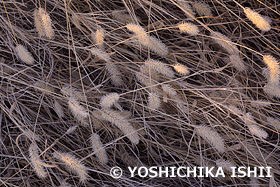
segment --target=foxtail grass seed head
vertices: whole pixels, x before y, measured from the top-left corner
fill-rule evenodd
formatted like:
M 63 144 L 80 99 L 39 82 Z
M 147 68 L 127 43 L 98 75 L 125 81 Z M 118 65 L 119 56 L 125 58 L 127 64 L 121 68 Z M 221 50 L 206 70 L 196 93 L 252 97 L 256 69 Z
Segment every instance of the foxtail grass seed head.
M 245 123 L 252 135 L 254 135 L 261 139 L 266 139 L 268 136 L 267 132 L 262 129 L 256 122 L 253 117 L 251 113 L 246 113 L 244 117 L 245 119 Z
M 182 23 L 178 25 L 178 27 L 181 33 L 186 33 L 193 36 L 198 35 L 199 31 L 198 27 L 194 24 L 192 23 Z
M 120 86 L 124 83 L 123 82 L 122 78 L 121 73 L 116 65 L 116 64 L 113 63 L 109 61 L 109 62 L 106 63 L 105 66 L 108 73 L 110 77 L 112 83 L 116 86 Z
M 87 112 L 86 108 L 83 107 L 77 100 L 72 97 L 70 97 L 68 101 L 68 104 L 69 108 L 71 111 L 73 115 L 78 121 L 82 122 L 88 118 L 89 117 L 89 113 Z
M 105 149 L 104 148 L 103 144 L 100 139 L 100 136 L 98 134 L 94 133 L 91 136 L 91 144 L 94 152 L 98 159 L 101 164 L 103 164 L 103 165 L 108 163 L 108 157 Z
M 210 6 L 207 4 L 202 2 L 198 2 L 194 1 L 193 3 L 192 1 L 192 6 L 195 11 L 196 11 L 199 16 L 207 16 L 211 17 L 213 16 Z
M 165 56 L 168 54 L 168 47 L 158 39 L 152 36 L 150 36 L 146 33 L 145 29 L 140 26 L 136 24 L 131 23 L 126 25 L 126 28 L 130 31 L 134 33 L 136 38 L 138 42 L 146 48 L 159 55 L 164 57 Z
M 279 86 L 279 73 L 280 75 L 279 68 L 279 64 L 277 60 L 273 56 L 269 55 L 265 55 L 264 54 L 263 59 L 265 63 L 269 69 L 268 82 L 270 85 L 274 85 Z
M 268 101 L 264 100 L 253 100 L 251 101 L 250 102 L 251 106 L 258 108 L 267 107 L 271 106 L 272 103 Z
M 160 40 L 159 39 L 152 36 L 149 37 L 149 42 L 147 46 L 145 46 L 153 52 L 163 57 L 167 56 L 169 51 L 167 46 Z
M 40 13 L 41 14 L 39 10 L 41 9 L 39 8 L 40 9 L 36 9 L 33 14 L 34 18 L 35 26 L 36 30 L 41 38 L 43 35 L 44 37 L 45 33 L 42 23 L 41 17 Z
M 173 70 L 169 67 L 160 61 L 151 59 L 149 59 L 145 61 L 145 66 L 147 66 L 151 68 L 153 70 L 169 78 L 173 78 L 175 76 Z
M 54 31 L 52 27 L 52 21 L 49 15 L 43 8 L 39 8 L 39 9 L 34 11 L 34 17 L 35 25 L 36 29 L 41 37 L 44 36 L 45 36 L 50 39 L 54 37 Z
M 213 32 L 212 31 L 211 36 L 217 44 L 218 44 L 223 48 L 230 54 L 232 55 L 236 55 L 240 52 L 239 51 L 235 44 L 226 36 L 221 33 L 217 32 Z
M 230 61 L 235 68 L 239 71 L 242 72 L 242 71 L 246 71 L 246 67 L 244 63 L 240 57 L 239 54 L 234 54 L 229 56 Z
M 153 80 L 149 78 L 151 77 L 149 75 L 151 74 L 148 74 L 141 72 L 136 72 L 136 79 L 140 82 L 142 86 L 150 86 L 154 84 L 155 84 L 157 83 Z M 154 71 L 150 71 L 156 73 L 156 74 L 158 73 Z
M 106 62 L 111 62 L 111 58 L 110 58 L 109 54 L 102 50 L 98 48 L 94 47 L 91 49 L 91 53 L 95 56 L 96 56 L 102 60 L 104 60 Z
M 139 25 L 131 23 L 130 23 L 126 25 L 126 27 L 129 31 L 133 32 L 140 43 L 146 46 L 148 46 L 150 42 L 149 41 L 149 36 L 146 32 L 144 28 Z
M 230 112 L 234 114 L 234 115 L 241 116 L 244 114 L 238 107 L 232 104 L 231 104 L 227 106 Z
M 49 85 L 48 83 L 40 81 L 38 81 L 34 83 L 33 86 L 37 89 L 43 92 L 44 93 L 54 93 L 54 88 L 50 86 Z
M 92 33 L 92 37 L 95 43 L 100 46 L 102 45 L 104 41 L 105 33 L 103 29 L 101 28 L 100 28 L 95 31 L 97 32 Z
M 60 186 L 58 187 L 72 187 L 72 185 L 68 183 L 64 180 L 60 183 Z
M 280 120 L 276 118 L 268 117 L 267 116 L 267 121 L 270 125 L 274 127 L 279 131 L 280 131 Z
M 248 125 L 249 131 L 250 131 L 252 135 L 254 135 L 259 138 L 262 139 L 266 139 L 268 137 L 268 133 L 260 127 L 257 125 L 250 125 L 249 127 Z
M 76 126 L 71 126 L 66 132 L 65 134 L 71 134 L 76 130 L 78 126 L 74 125 Z
M 141 65 L 140 68 L 140 72 L 138 73 L 141 73 L 146 76 L 147 76 L 146 78 L 150 80 L 148 80 L 149 82 L 150 83 L 157 81 L 160 81 L 160 76 L 158 72 L 154 70 L 155 69 L 150 67 L 152 66 L 150 66 L 146 64 L 147 65 Z
M 160 103 L 161 105 L 160 99 L 156 93 L 151 92 L 150 94 L 149 92 L 148 101 L 148 107 L 153 110 L 158 110 L 160 107 Z
M 79 91 L 75 88 L 72 87 L 68 85 L 64 85 L 66 86 L 63 86 L 60 90 L 61 93 L 65 96 L 69 98 L 70 97 L 72 97 L 76 99 L 76 100 L 83 101 L 87 101 L 87 99 L 84 93 L 83 93 Z
M 121 115 L 121 113 L 116 111 L 110 110 L 104 110 L 101 112 L 102 118 L 117 126 L 124 134 L 133 144 L 138 144 L 140 140 L 138 133 L 125 117 Z
M 189 14 L 191 14 L 194 18 L 195 17 L 195 13 L 189 3 L 184 0 L 178 0 L 178 3 L 181 9 L 183 10 L 187 17 L 191 17 Z M 190 13 L 188 14 L 186 12 Z
M 103 95 L 100 101 L 100 104 L 103 109 L 110 109 L 117 101 L 118 103 L 118 101 L 120 97 L 118 93 L 112 93 L 108 94 L 104 96 Z
M 183 65 L 179 63 L 178 63 L 173 66 L 176 72 L 177 72 L 181 75 L 184 76 L 189 74 L 190 72 L 187 66 Z
M 268 83 L 269 84 L 265 85 L 263 89 L 265 93 L 267 93 L 269 96 L 274 97 L 280 98 L 280 86 L 274 84 L 270 84 Z
M 163 92 L 164 92 L 170 97 L 175 98 L 173 97 L 177 96 L 177 93 L 175 89 L 168 84 L 162 84 L 162 86 Z
M 53 108 L 54 106 L 54 111 L 55 111 L 59 118 L 63 118 L 64 116 L 64 112 L 63 108 L 60 103 L 56 100 L 55 99 L 54 104 Z
M 23 45 L 19 44 L 15 47 L 15 51 L 17 55 L 20 59 L 22 61 L 27 64 L 31 65 L 34 64 L 34 59 L 30 52 L 23 46 Z
M 141 21 L 139 17 L 135 16 L 133 16 L 133 17 L 128 14 L 123 12 L 124 11 L 115 10 L 117 11 L 114 11 L 112 12 L 112 16 L 117 20 L 121 22 L 126 24 L 133 23 L 133 22 L 140 23 Z
M 224 170 L 230 172 L 232 171 L 231 167 L 236 167 L 236 165 L 231 162 L 227 160 L 222 159 L 218 159 L 217 161 L 216 159 L 216 163 L 217 167 L 222 167 L 223 169 Z
M 77 14 L 73 13 L 71 18 L 72 22 L 77 28 L 81 30 L 82 28 L 80 19 L 81 19 Z
M 32 166 L 37 176 L 42 179 L 47 177 L 47 173 L 44 167 L 43 166 L 44 163 L 43 162 L 39 157 L 39 153 L 37 145 L 34 143 L 32 143 L 29 148 L 29 157 L 31 162 L 31 166 Z
M 271 28 L 270 22 L 268 21 L 269 20 L 255 11 L 247 7 L 245 9 L 244 7 L 244 12 L 246 16 L 252 23 L 256 25 L 256 27 L 260 29 L 262 31 L 269 31 Z
M 69 153 L 58 152 L 58 151 L 53 153 L 53 157 L 62 162 L 63 162 L 63 166 L 65 166 L 65 167 L 68 171 L 73 173 L 77 175 L 82 183 L 86 182 L 88 178 L 88 168 L 78 159 L 73 155 Z
M 254 187 L 261 187 L 261 184 L 259 180 L 254 177 L 250 177 L 250 179 L 249 186 Z
M 26 129 L 24 130 L 23 131 L 23 135 L 24 135 L 31 140 L 36 140 L 34 141 L 40 142 L 41 139 L 40 136 L 31 131 L 31 130 Z
M 218 132 L 215 131 L 209 127 L 208 127 L 204 125 L 200 125 L 195 128 L 195 129 L 199 136 L 200 136 L 204 139 L 218 151 L 218 152 L 222 153 L 226 152 L 225 151 L 224 139 L 220 136 Z

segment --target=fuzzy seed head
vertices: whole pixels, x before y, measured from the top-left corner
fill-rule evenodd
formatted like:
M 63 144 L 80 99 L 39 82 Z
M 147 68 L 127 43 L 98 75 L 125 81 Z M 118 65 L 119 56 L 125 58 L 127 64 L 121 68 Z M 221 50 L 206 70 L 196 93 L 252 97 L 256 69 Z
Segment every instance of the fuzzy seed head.
M 79 159 L 78 160 L 75 156 L 68 153 L 56 152 L 54 152 L 53 155 L 53 157 L 62 162 L 67 170 L 75 174 L 79 177 L 81 183 L 82 182 L 86 182 L 86 181 L 88 178 L 88 173 L 87 175 L 88 169 Z
M 246 71 L 246 67 L 244 63 L 241 59 L 239 55 L 238 54 L 234 54 L 229 56 L 230 61 L 235 68 L 239 71 L 242 72 L 242 71 Z
M 268 136 L 267 132 L 262 129 L 262 128 L 258 126 L 251 113 L 246 113 L 244 117 L 245 119 L 245 123 L 252 135 L 258 136 L 257 137 L 262 139 L 266 139 Z
M 147 66 L 153 70 L 169 78 L 173 78 L 175 76 L 173 70 L 169 67 L 160 61 L 151 59 L 150 60 L 146 60 L 145 62 L 145 66 Z
M 104 60 L 106 62 L 111 62 L 111 58 L 110 58 L 109 54 L 102 50 L 98 48 L 94 47 L 91 49 L 91 53 L 95 56 L 96 56 L 102 60 Z
M 207 16 L 211 17 L 213 16 L 210 6 L 208 4 L 201 2 L 194 2 L 193 1 L 192 6 L 196 12 L 197 12 L 199 16 Z
M 30 130 L 26 129 L 23 131 L 23 135 L 24 135 L 31 140 L 34 140 L 38 142 L 41 140 L 40 136 L 39 136 Z
M 97 29 L 95 33 L 93 33 L 93 39 L 98 46 L 99 44 L 99 46 L 103 44 L 105 35 L 104 30 L 100 28 L 101 29 Z
M 149 78 L 149 82 L 159 81 L 160 79 L 160 77 L 157 71 L 156 71 L 148 65 L 141 65 L 140 68 L 140 72 L 137 73 L 141 73 L 145 76 L 146 74 L 147 78 L 148 80 Z
M 195 13 L 189 3 L 188 3 L 184 0 L 178 0 L 178 4 L 179 4 L 181 9 L 182 9 L 188 17 L 192 17 L 189 15 L 190 14 L 193 16 L 195 16 Z M 188 14 L 186 12 L 190 13 Z
M 270 22 L 268 21 L 269 20 L 255 11 L 247 7 L 245 9 L 244 7 L 244 12 L 246 15 L 246 17 L 262 31 L 269 31 L 271 28 Z
M 139 43 L 145 46 L 148 46 L 150 42 L 149 41 L 149 36 L 146 32 L 144 28 L 143 28 L 139 25 L 131 23 L 127 24 L 126 27 L 127 29 L 135 34 L 135 36 Z
M 266 139 L 268 137 L 268 133 L 257 125 L 251 125 L 247 127 L 250 129 L 248 130 L 252 133 L 251 134 L 256 136 L 261 139 Z
M 221 167 L 225 170 L 231 172 L 232 171 L 231 167 L 236 167 L 236 165 L 231 162 L 227 160 L 222 159 L 218 159 L 217 161 L 216 159 L 216 163 L 217 167 Z
M 29 148 L 29 157 L 31 162 L 31 166 L 32 166 L 37 176 L 42 179 L 47 177 L 47 173 L 44 167 L 42 166 L 43 162 L 39 157 L 39 154 L 37 145 L 34 143 L 32 143 Z
M 34 59 L 31 54 L 23 45 L 19 44 L 18 44 L 15 49 L 15 51 L 17 55 L 20 59 L 21 60 L 25 63 L 30 65 L 34 64 Z
M 174 67 L 175 71 L 179 73 L 180 75 L 185 76 L 183 75 L 188 75 L 190 72 L 187 66 L 177 63 L 178 64 L 174 65 Z
M 100 101 L 100 104 L 103 109 L 110 109 L 117 101 L 118 103 L 118 101 L 120 97 L 118 93 L 112 93 L 108 94 L 104 96 L 103 95 Z
M 108 157 L 105 149 L 104 148 L 104 147 L 100 139 L 100 136 L 98 134 L 94 133 L 91 136 L 91 143 L 93 150 L 95 153 L 100 163 L 103 164 L 103 165 L 108 163 Z
M 136 24 L 131 23 L 126 25 L 126 28 L 135 34 L 135 37 L 139 43 L 140 44 L 144 46 L 146 48 L 159 55 L 164 57 L 165 56 L 168 54 L 168 50 L 167 46 L 158 39 L 152 36 L 149 36 L 144 29 L 140 26 Z
M 253 100 L 249 102 L 252 104 L 250 105 L 257 108 L 266 107 L 270 106 L 272 103 L 268 101 L 262 100 Z
M 71 134 L 76 130 L 78 126 L 71 126 L 66 132 L 65 134 Z
M 268 67 L 269 69 L 269 73 L 268 80 L 269 84 L 272 84 L 279 85 L 279 65 L 277 59 L 270 55 L 265 55 L 264 54 L 263 59 L 265 63 Z
M 147 46 L 145 46 L 153 52 L 163 57 L 167 56 L 169 51 L 167 46 L 158 39 L 152 36 L 150 36 L 148 41 L 149 41 Z
M 82 122 L 88 118 L 89 114 L 86 109 L 86 108 L 83 107 L 77 100 L 72 97 L 70 97 L 68 101 L 68 104 L 69 108 L 71 111 L 73 115 L 78 121 Z
M 56 100 L 54 102 L 54 110 L 58 116 L 59 118 L 63 118 L 64 117 L 64 113 L 63 108 L 60 103 Z
M 155 93 L 151 93 L 153 92 L 149 93 L 148 102 L 148 107 L 153 110 L 158 110 L 160 108 L 160 104 L 161 104 L 160 100 L 157 94 Z
M 263 89 L 265 93 L 267 93 L 269 96 L 274 97 L 280 98 L 280 87 L 279 85 L 271 84 L 267 83 L 269 84 L 265 85 Z
M 126 24 L 134 22 L 134 18 L 135 19 L 137 23 L 141 22 L 141 21 L 139 17 L 132 17 L 128 14 L 127 14 L 122 11 L 116 10 L 117 11 L 113 11 L 112 14 L 115 19 L 123 23 L 127 23 Z
M 41 16 L 39 12 L 40 9 L 36 9 L 34 12 L 33 17 L 34 15 L 34 19 L 36 31 L 37 31 L 40 37 L 41 37 L 45 35 L 44 27 L 43 29 L 42 23 Z
M 273 126 L 278 130 L 280 130 L 280 120 L 275 118 L 269 117 L 267 117 L 267 122 L 272 126 Z
M 110 110 L 104 110 L 100 112 L 103 119 L 110 122 L 118 127 L 130 141 L 134 144 L 138 144 L 140 140 L 138 133 L 134 128 L 128 121 L 125 117 L 121 115 L 121 113 L 116 111 Z
M 231 112 L 236 115 L 238 115 L 242 116 L 243 114 L 243 112 L 236 106 L 231 104 L 227 106 L 230 111 Z
M 60 91 L 64 96 L 68 97 L 72 97 L 76 99 L 77 100 L 82 101 L 86 101 L 87 99 L 83 93 L 79 91 L 75 88 L 72 87 L 68 85 L 66 85 L 62 87 Z
M 193 36 L 198 34 L 199 33 L 199 29 L 198 28 L 195 24 L 191 23 L 182 23 L 178 25 L 178 27 L 181 33 L 186 33 Z
M 217 32 L 212 32 L 211 35 L 216 43 L 220 45 L 223 48 L 230 54 L 235 54 L 235 55 L 239 53 L 238 49 L 235 44 L 233 44 L 229 38 L 221 33 Z
M 121 73 L 118 68 L 115 64 L 109 61 L 109 62 L 106 63 L 105 66 L 108 73 L 110 77 L 112 83 L 116 86 L 120 86 L 124 83 L 123 82 L 122 78 Z
M 177 93 L 175 89 L 168 84 L 162 84 L 162 86 L 163 92 L 164 92 L 170 97 L 175 98 L 173 97 L 177 96 Z
M 45 36 L 50 39 L 53 38 L 54 34 L 54 31 L 52 27 L 52 23 L 51 19 L 49 15 L 43 8 L 39 8 L 39 9 L 34 11 L 34 18 L 36 30 L 37 30 L 40 36 Z
M 144 28 L 139 25 L 131 23 L 130 23 L 126 25 L 126 28 L 130 31 L 136 34 L 137 35 L 141 35 L 145 36 L 146 35 L 147 37 L 147 34 Z
M 215 131 L 211 129 L 211 128 L 204 125 L 201 125 L 196 127 L 196 131 L 200 137 L 201 136 L 204 139 L 218 151 L 218 152 L 223 153 L 225 152 L 225 147 L 223 138 Z

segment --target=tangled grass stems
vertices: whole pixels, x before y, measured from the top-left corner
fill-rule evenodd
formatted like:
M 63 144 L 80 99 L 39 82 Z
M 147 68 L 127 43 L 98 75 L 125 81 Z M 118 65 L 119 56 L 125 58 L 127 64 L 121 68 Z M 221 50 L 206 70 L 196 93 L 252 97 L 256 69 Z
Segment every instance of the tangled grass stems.
M 230 185 L 239 186 L 260 185 L 267 186 L 280 183 L 279 156 L 279 99 L 280 95 L 279 78 L 279 6 L 273 1 L 186 1 L 178 0 L 100 1 L 84 0 L 78 1 L 2 1 L 0 8 L 5 14 L 1 15 L 0 34 L 1 53 L 0 58 L 1 103 L 0 108 L 0 173 L 1 185 L 24 186 L 169 186 L 176 184 L 180 186 L 223 186 Z M 214 177 L 200 178 L 151 178 L 130 177 L 127 166 L 188 166 L 192 167 L 207 166 L 221 166 L 226 170 L 233 165 L 238 166 L 272 166 L 273 178 L 232 178 L 228 170 L 224 179 Z M 123 169 L 123 176 L 119 179 L 111 178 L 109 173 L 112 166 L 118 166 Z

